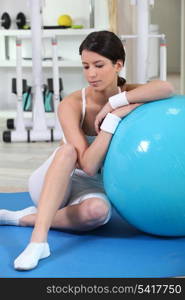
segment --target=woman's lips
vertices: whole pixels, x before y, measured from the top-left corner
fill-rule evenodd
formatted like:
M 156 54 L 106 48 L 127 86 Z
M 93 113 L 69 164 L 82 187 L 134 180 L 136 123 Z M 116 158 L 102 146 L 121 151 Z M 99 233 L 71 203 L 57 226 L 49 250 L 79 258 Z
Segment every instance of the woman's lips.
M 97 86 L 100 82 L 101 81 L 92 81 L 88 83 L 93 86 Z

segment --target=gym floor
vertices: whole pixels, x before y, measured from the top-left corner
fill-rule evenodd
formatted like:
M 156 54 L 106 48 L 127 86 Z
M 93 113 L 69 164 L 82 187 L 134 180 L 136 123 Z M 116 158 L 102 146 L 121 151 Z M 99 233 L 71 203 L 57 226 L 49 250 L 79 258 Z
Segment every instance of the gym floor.
M 7 192 L 20 192 L 27 191 L 27 186 L 28 178 L 32 171 L 39 167 L 54 149 L 58 146 L 59 142 L 47 143 L 40 142 L 32 143 L 12 143 L 8 144 L 2 142 L 2 133 L 6 128 L 6 122 L 7 118 L 15 118 L 15 112 L 9 111 L 0 111 L 0 193 Z M 180 82 L 178 74 L 170 74 L 168 77 L 168 81 L 170 81 L 174 86 L 177 94 L 180 90 Z
M 2 133 L 6 128 L 6 122 L 7 118 L 15 118 L 15 112 L 8 112 L 4 111 L 0 113 L 0 130 L 1 134 L 0 149 L 0 193 L 7 192 L 22 192 L 27 191 L 27 184 L 29 176 L 32 172 L 34 170 L 41 165 L 57 146 L 60 142 L 46 143 L 41 142 L 31 143 L 6 143 L 2 142 Z

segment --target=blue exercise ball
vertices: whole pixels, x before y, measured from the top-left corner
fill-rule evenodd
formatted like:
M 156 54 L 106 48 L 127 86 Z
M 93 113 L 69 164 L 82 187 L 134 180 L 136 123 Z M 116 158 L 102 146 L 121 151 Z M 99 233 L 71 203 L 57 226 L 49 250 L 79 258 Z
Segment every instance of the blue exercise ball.
M 181 236 L 185 235 L 185 95 L 176 95 L 172 97 L 144 104 L 138 107 L 123 119 L 120 123 L 113 137 L 105 159 L 103 170 L 103 178 L 105 190 L 109 198 L 113 205 L 122 217 L 138 229 L 150 234 L 165 236 Z

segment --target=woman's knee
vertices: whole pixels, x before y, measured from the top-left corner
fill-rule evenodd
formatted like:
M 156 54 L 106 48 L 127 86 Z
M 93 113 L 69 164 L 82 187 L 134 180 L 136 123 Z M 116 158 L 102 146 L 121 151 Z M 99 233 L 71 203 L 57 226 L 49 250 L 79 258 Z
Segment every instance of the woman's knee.
M 107 218 L 110 213 L 110 208 L 106 201 L 100 198 L 91 198 L 86 200 L 81 204 L 82 208 L 82 216 L 85 221 L 85 222 L 93 224 L 93 223 L 102 225 Z
M 38 204 L 38 200 L 40 196 L 44 180 L 45 172 L 41 172 L 41 169 L 37 169 L 39 170 L 35 170 L 30 176 L 28 180 L 28 190 L 30 195 L 33 202 L 37 207 Z
M 71 144 L 65 144 L 60 147 L 59 148 L 56 153 L 55 156 L 55 160 L 56 158 L 59 162 L 60 160 L 63 161 L 68 161 L 73 164 L 76 162 L 77 158 L 77 153 L 75 147 Z
M 45 177 L 48 170 L 50 166 L 56 158 L 57 160 L 57 164 L 62 166 L 64 162 L 65 161 L 69 161 L 70 166 L 69 164 L 70 169 L 73 169 L 76 161 L 77 157 L 76 151 L 73 145 L 69 144 L 65 144 L 56 149 L 55 150 L 49 158 L 37 169 L 31 174 L 28 180 L 28 189 L 31 197 L 36 206 L 37 205 L 43 186 Z

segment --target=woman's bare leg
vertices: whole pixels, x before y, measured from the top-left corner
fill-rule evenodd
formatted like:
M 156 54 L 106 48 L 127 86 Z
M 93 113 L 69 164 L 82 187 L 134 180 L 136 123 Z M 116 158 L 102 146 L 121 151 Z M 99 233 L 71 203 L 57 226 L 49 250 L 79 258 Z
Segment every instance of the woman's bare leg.
M 108 217 L 109 219 L 109 212 L 110 208 L 108 204 L 102 199 L 98 198 L 90 198 L 79 204 L 65 207 L 65 208 L 58 210 L 54 218 L 52 223 L 52 227 L 62 229 L 84 231 L 91 230 L 100 226 L 104 224 Z M 49 247 L 47 243 L 39 243 L 31 242 L 19 257 L 15 260 L 14 265 L 15 269 L 26 270 L 31 269 L 37 266 L 39 260 L 46 257 L 50 255 Z M 23 217 L 20 221 L 20 225 L 25 226 L 33 226 L 36 221 L 37 223 L 37 216 L 34 214 Z
M 62 204 L 65 198 L 66 191 L 71 178 L 71 174 L 75 166 L 77 157 L 76 151 L 72 145 L 66 144 L 59 148 L 55 155 L 54 159 L 48 169 L 44 179 L 44 183 L 40 197 L 38 207 L 38 212 L 36 216 L 35 225 L 32 234 L 30 242 L 23 252 L 22 252 L 14 262 L 14 268 L 21 270 L 28 270 L 33 268 L 37 266 L 39 259 L 41 259 L 50 256 L 49 244 L 48 246 L 47 239 L 48 231 L 50 227 L 54 217 L 58 209 Z
M 71 174 L 75 166 L 77 157 L 75 149 L 71 145 L 67 144 L 61 147 L 57 152 L 46 174 L 44 184 L 39 201 L 38 207 L 38 211 L 34 229 L 32 233 L 31 242 L 45 242 L 47 239 L 47 234 L 50 227 L 53 219 L 58 209 L 61 205 L 65 195 L 66 190 L 68 186 Z
M 84 202 L 75 205 L 67 206 L 63 208 L 58 210 L 52 222 L 51 227 L 54 228 L 64 230 L 71 230 L 84 231 L 88 230 L 93 229 L 103 224 L 109 213 L 110 208 L 104 200 L 100 198 L 91 198 L 84 200 Z M 24 217 L 20 219 L 20 226 L 34 226 L 36 219 L 36 214 L 32 214 Z

